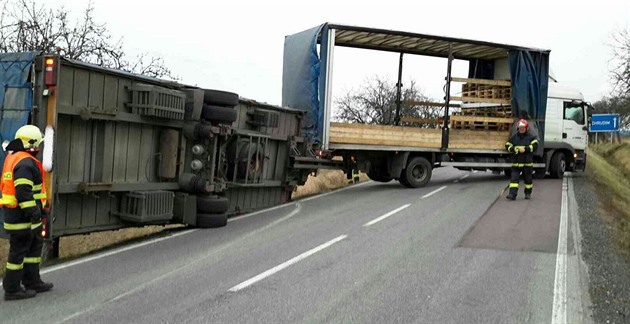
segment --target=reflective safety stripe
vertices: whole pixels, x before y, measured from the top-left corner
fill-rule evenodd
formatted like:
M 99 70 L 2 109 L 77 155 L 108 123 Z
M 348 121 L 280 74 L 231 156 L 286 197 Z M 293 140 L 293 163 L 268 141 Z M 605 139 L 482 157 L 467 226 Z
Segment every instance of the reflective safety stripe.
M 35 264 L 39 264 L 41 261 L 41 257 L 25 257 L 24 259 L 24 263 Z
M 12 172 L 5 172 L 3 175 L 3 180 L 11 180 L 12 178 Z
M 526 165 L 522 163 L 514 163 L 513 162 L 512 167 L 523 167 Z
M 534 163 L 526 163 L 522 165 L 528 167 L 533 167 L 534 165 Z
M 534 150 L 533 145 L 529 145 L 530 151 L 531 152 L 535 151 Z
M 33 230 L 38 228 L 38 227 L 42 226 L 42 222 L 38 222 L 38 223 L 31 224 L 30 228 Z
M 509 188 L 517 188 L 519 187 L 519 183 L 510 183 L 509 186 Z
M 16 197 L 13 195 L 9 195 L 3 194 L 1 200 L 0 198 L 1 205 L 6 205 L 6 206 L 11 208 L 15 208 L 18 204 Z
M 41 191 L 42 189 L 42 184 L 37 184 L 39 185 L 33 185 L 32 190 L 35 191 Z
M 525 184 L 525 189 L 532 189 L 533 188 L 533 184 Z
M 35 199 L 30 201 L 26 201 L 21 203 L 19 203 L 20 208 L 23 209 L 37 206 Z
M 23 269 L 23 263 L 21 264 L 16 264 L 8 262 L 7 261 L 6 268 L 8 270 L 13 270 L 15 271 Z
M 539 142 L 537 139 L 533 139 L 535 140 L 532 140 L 530 144 L 532 145 L 536 143 L 540 143 Z
M 19 178 L 14 181 L 14 186 L 16 187 L 19 185 L 28 185 L 32 187 L 33 187 L 34 184 L 33 181 L 29 180 L 25 178 Z
M 4 225 L 4 229 L 7 230 L 19 230 L 30 229 L 31 227 L 31 223 L 16 223 L 18 224 L 6 223 L 5 221 Z
M 35 200 L 39 200 L 45 198 L 46 198 L 46 194 L 44 193 L 37 193 L 33 195 L 33 197 Z

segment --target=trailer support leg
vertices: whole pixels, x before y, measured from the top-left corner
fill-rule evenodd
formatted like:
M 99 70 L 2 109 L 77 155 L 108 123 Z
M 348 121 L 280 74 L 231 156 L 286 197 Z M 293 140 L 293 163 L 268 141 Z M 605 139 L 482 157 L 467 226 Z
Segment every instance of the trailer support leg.
M 445 89 L 445 105 L 443 122 L 442 133 L 442 138 L 441 149 L 445 151 L 448 147 L 449 135 L 449 115 L 450 93 L 451 78 L 453 55 L 453 48 L 452 43 L 449 43 L 449 51 L 447 69 L 447 73 Z

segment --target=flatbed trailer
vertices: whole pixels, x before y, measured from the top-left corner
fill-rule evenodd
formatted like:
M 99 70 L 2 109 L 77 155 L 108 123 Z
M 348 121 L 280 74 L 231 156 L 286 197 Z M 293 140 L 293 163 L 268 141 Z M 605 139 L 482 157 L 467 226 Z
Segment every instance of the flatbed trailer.
M 557 84 L 550 84 L 548 73 L 549 50 L 449 37 L 327 23 L 285 38 L 283 86 L 283 105 L 308 111 L 305 119 L 312 128 L 304 132 L 317 144 L 321 156 L 340 156 L 344 158 L 346 171 L 350 177 L 353 167 L 365 171 L 372 180 L 386 182 L 395 179 L 408 187 L 423 187 L 430 179 L 434 167 L 451 166 L 465 170 L 487 170 L 509 172 L 512 160 L 505 148 L 505 143 L 515 131 L 514 123 L 521 118 L 529 119 L 531 131 L 540 139 L 539 149 L 535 153 L 535 177 L 543 177 L 548 173 L 554 177 L 561 177 L 565 170 L 583 169 L 586 161 L 585 149 L 587 144 L 586 112 L 587 106 L 579 92 L 549 90 L 557 95 L 548 97 L 548 89 L 558 89 Z M 343 123 L 332 121 L 332 83 L 335 46 L 400 53 L 396 113 L 393 125 L 376 125 Z M 446 62 L 444 84 L 438 85 L 446 90 L 443 102 L 411 102 L 402 100 L 402 72 L 404 55 L 418 55 L 444 58 Z M 410 105 L 420 109 L 424 107 L 438 107 L 443 110 L 440 118 L 424 119 L 401 115 L 401 105 Z M 469 71 L 466 77 L 452 76 L 452 66 L 455 59 L 468 61 Z M 567 118 L 568 112 L 577 113 L 583 118 Z M 461 84 L 461 91 L 454 87 Z

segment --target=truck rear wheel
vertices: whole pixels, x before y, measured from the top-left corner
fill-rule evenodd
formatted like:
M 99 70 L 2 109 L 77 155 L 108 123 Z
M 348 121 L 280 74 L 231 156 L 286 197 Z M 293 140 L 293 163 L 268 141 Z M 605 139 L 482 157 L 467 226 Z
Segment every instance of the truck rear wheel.
M 222 124 L 230 124 L 237 120 L 237 112 L 232 108 L 219 106 L 207 105 L 203 105 L 201 117 L 211 122 L 214 122 Z
M 550 166 L 550 175 L 552 178 L 556 178 L 558 179 L 562 178 L 564 173 L 566 169 L 566 162 L 564 153 L 560 152 L 555 152 L 552 157 L 551 159 Z
M 229 207 L 229 203 L 228 199 L 224 197 L 210 196 L 197 196 L 197 211 L 201 213 L 223 213 L 227 211 Z
M 227 225 L 227 214 L 224 213 L 220 214 L 211 214 L 197 213 L 197 222 L 196 226 L 202 228 L 212 228 L 223 227 Z
M 432 165 L 426 158 L 422 157 L 415 157 L 408 162 L 407 166 L 403 172 L 401 176 L 400 182 L 404 185 L 411 188 L 417 188 L 425 186 L 430 180 L 432 175 Z
M 216 90 L 204 90 L 204 103 L 212 105 L 226 106 L 233 107 L 239 104 L 239 98 L 238 94 L 224 91 Z

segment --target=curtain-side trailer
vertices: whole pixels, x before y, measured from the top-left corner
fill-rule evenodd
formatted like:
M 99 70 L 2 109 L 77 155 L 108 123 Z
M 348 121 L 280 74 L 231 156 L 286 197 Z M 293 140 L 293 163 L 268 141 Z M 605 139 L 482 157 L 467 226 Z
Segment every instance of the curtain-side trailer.
M 535 154 L 535 175 L 542 178 L 548 173 L 554 177 L 561 177 L 565 170 L 583 169 L 586 161 L 587 130 L 586 113 L 588 105 L 579 91 L 563 87 L 550 80 L 548 74 L 549 50 L 463 39 L 370 28 L 330 24 L 325 24 L 285 38 L 283 85 L 283 106 L 299 108 L 308 111 L 305 121 L 312 127 L 307 133 L 318 146 L 319 154 L 325 156 L 342 156 L 345 161 L 357 161 L 358 167 L 366 172 L 372 180 L 386 182 L 396 178 L 406 187 L 420 187 L 429 182 L 433 168 L 447 166 L 468 170 L 488 170 L 509 172 L 511 161 L 504 144 L 515 131 L 513 125 L 520 117 L 529 120 L 532 132 L 539 137 L 540 145 Z M 393 125 L 373 125 L 332 122 L 332 85 L 334 50 L 336 46 L 392 52 L 400 54 L 396 117 Z M 405 102 L 401 101 L 403 55 L 416 55 L 446 58 L 444 89 L 444 102 Z M 401 115 L 401 105 L 410 105 L 421 109 L 425 107 L 441 107 L 443 114 L 438 118 L 428 119 Z M 469 68 L 467 77 L 453 77 L 453 60 L 468 61 Z M 345 163 L 347 173 L 353 165 Z
M 228 216 L 288 202 L 295 186 L 303 184 L 309 173 L 318 167 L 318 160 L 313 156 L 309 140 L 301 136 L 302 111 L 270 105 L 243 98 L 234 93 L 205 89 L 101 67 L 38 52 L 0 54 L 0 82 L 3 86 L 0 98 L 0 142 L 11 140 L 19 127 L 32 123 L 47 133 L 44 148 L 54 152 L 44 164 L 50 169 L 45 183 L 52 208 L 47 228 L 47 243 L 55 245 L 61 236 L 152 224 L 180 223 L 200 227 L 217 227 L 226 225 Z M 5 151 L 0 153 L 0 163 L 4 163 Z

